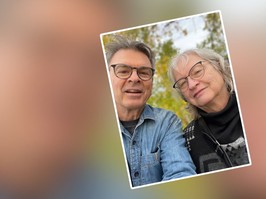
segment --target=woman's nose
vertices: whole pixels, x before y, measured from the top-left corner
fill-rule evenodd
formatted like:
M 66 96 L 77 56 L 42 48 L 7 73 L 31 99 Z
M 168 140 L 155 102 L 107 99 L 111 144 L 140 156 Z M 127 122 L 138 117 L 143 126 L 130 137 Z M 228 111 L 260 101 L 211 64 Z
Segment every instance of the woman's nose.
M 188 84 L 188 88 L 191 90 L 195 88 L 199 83 L 199 81 L 191 78 L 189 77 L 187 78 Z

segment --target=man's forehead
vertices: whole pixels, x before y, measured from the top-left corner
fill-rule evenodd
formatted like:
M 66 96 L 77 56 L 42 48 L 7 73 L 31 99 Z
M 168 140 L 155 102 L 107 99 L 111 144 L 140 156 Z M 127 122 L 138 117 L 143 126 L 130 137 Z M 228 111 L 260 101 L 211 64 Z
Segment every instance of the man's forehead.
M 131 49 L 122 49 L 118 51 L 117 51 L 110 60 L 111 64 L 124 64 L 136 67 L 141 66 L 151 66 L 150 60 L 148 58 L 145 54 L 139 51 Z

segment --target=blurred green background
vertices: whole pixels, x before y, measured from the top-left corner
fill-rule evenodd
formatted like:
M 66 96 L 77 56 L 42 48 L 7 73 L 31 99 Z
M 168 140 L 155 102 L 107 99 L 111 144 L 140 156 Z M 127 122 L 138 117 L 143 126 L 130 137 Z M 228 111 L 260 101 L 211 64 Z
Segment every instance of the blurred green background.
M 98 186 L 98 191 L 103 192 L 110 190 L 119 194 L 123 198 L 151 198 L 155 199 L 159 198 L 200 199 L 229 199 L 239 198 L 244 199 L 257 198 L 255 199 L 266 198 L 265 186 L 266 182 L 266 162 L 264 150 L 266 135 L 264 131 L 265 127 L 266 98 L 265 79 L 266 69 L 263 58 L 266 48 L 266 28 L 265 13 L 266 1 L 252 0 L 239 1 L 219 0 L 214 1 L 200 0 L 194 1 L 166 0 L 162 1 L 150 0 L 121 1 L 117 0 L 111 1 L 100 0 L 91 3 L 100 7 L 99 11 L 92 12 L 90 22 L 94 33 L 93 37 L 95 42 L 93 47 L 97 55 L 93 64 L 95 68 L 95 73 L 99 78 L 99 82 L 95 82 L 96 88 L 95 92 L 101 92 L 101 106 L 98 107 L 101 118 L 94 132 L 91 132 L 90 147 L 91 161 L 97 166 L 97 175 L 103 176 L 103 186 Z M 99 34 L 106 32 L 182 17 L 212 11 L 221 10 L 225 28 L 225 34 L 227 38 L 230 55 L 238 92 L 243 119 L 251 155 L 252 166 L 188 179 L 134 190 L 130 190 L 117 124 L 114 111 L 108 79 L 101 47 Z M 111 195 L 105 198 L 116 198 Z

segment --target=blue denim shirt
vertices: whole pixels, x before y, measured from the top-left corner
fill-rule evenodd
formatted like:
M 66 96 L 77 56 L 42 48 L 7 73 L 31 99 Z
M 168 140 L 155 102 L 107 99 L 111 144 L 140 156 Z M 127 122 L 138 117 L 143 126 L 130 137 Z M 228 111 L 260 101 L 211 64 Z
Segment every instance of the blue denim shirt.
M 120 123 L 123 139 L 124 149 L 125 151 L 132 183 L 132 187 L 178 178 L 193 175 L 195 174 L 195 167 L 189 154 L 185 146 L 185 140 L 183 137 L 181 121 L 175 114 L 169 111 L 158 108 L 154 108 L 148 105 L 146 105 L 132 136 Z

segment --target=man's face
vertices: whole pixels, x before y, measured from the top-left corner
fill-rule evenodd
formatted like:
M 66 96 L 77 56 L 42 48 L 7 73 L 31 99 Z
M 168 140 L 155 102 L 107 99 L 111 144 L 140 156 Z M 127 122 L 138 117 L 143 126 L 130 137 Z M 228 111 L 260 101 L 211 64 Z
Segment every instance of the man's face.
M 59 160 L 74 155 L 85 140 L 85 133 L 91 119 L 95 116 L 89 107 L 95 106 L 97 99 L 97 93 L 94 88 L 95 76 L 93 72 L 95 65 L 93 61 L 97 56 L 94 55 L 96 45 L 92 45 L 92 29 L 88 19 L 92 11 L 87 3 L 82 1 L 38 1 L 28 0 L 16 5 L 8 23 L 3 25 L 0 31 L 0 140 L 1 168 L 13 161 L 13 166 L 32 163 L 40 166 L 49 164 L 49 160 Z
M 125 79 L 121 79 L 116 76 L 112 67 L 110 73 L 111 79 L 115 100 L 117 107 L 121 110 L 131 110 L 142 109 L 151 95 L 152 91 L 152 79 L 145 81 L 142 80 L 138 77 L 136 69 L 135 71 L 134 69 L 132 74 L 129 78 Z M 117 64 L 123 64 L 134 67 L 138 68 L 143 66 L 152 68 L 151 64 L 147 56 L 141 52 L 129 49 L 122 49 L 115 53 L 110 61 L 110 65 Z

